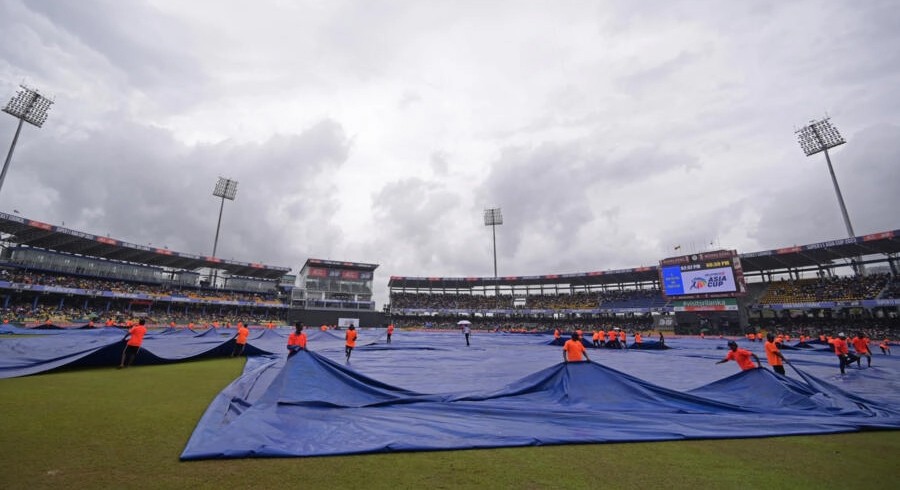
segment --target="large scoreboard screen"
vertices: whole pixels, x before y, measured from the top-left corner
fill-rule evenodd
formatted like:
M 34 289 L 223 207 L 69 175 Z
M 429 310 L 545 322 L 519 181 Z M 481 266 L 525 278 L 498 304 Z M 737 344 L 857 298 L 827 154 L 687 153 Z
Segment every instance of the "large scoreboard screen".
M 670 298 L 692 299 L 724 297 L 732 297 L 742 295 L 747 292 L 739 259 L 735 251 L 721 250 L 664 259 L 660 263 L 660 281 L 664 295 Z

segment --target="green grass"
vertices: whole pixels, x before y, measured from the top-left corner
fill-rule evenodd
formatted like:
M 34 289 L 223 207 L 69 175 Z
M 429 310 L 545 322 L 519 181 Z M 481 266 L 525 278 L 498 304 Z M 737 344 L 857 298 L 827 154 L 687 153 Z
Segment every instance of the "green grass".
M 181 462 L 177 459 L 199 418 L 216 393 L 241 373 L 243 362 L 234 358 L 156 366 L 137 366 L 122 371 L 111 368 L 75 370 L 0 381 L 0 489 L 66 488 L 329 488 L 423 488 L 427 489 L 490 488 L 540 489 L 547 488 L 791 488 L 895 488 L 900 474 L 900 430 L 832 435 L 731 440 L 556 446 L 308 458 L 224 460 Z

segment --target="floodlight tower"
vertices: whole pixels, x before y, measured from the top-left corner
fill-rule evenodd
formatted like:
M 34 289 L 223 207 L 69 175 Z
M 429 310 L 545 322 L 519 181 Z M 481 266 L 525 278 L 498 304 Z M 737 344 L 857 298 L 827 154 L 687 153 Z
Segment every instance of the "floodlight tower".
M 12 98 L 3 110 L 5 112 L 19 119 L 18 126 L 0 175 L 0 190 L 2 188 L 20 132 L 25 121 L 39 128 L 40 128 L 47 119 L 47 112 L 54 101 L 43 96 L 36 90 L 29 88 L 24 85 L 20 85 L 21 89 L 17 92 L 16 96 Z
M 233 180 L 222 177 L 220 177 L 214 189 L 213 195 L 221 198 L 220 208 L 212 255 L 214 258 L 216 255 L 217 245 L 220 229 L 225 199 L 231 200 L 235 200 L 238 181 Z M 212 286 L 215 288 L 217 276 L 216 270 L 215 268 L 212 277 Z
M 500 208 L 489 208 L 484 210 L 484 222 L 485 226 L 491 226 L 493 235 L 493 259 L 494 271 L 495 293 L 495 299 L 499 299 L 499 288 L 497 266 L 496 241 L 496 225 L 503 225 L 503 220 L 501 210 Z
M 810 121 L 809 125 L 803 127 L 796 131 L 800 145 L 806 156 L 810 156 L 820 152 L 824 153 L 829 171 L 849 238 L 855 238 L 855 235 L 829 155 L 828 149 L 847 143 L 836 128 L 830 124 L 830 117 L 817 121 Z M 856 270 L 860 275 L 865 273 L 864 266 L 858 257 Z

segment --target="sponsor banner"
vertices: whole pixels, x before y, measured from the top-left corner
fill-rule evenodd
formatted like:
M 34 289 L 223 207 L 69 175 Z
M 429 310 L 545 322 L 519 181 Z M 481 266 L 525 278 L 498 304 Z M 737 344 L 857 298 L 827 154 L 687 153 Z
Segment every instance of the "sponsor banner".
M 737 255 L 736 250 L 718 250 L 716 251 L 706 252 L 667 258 L 660 261 L 661 266 L 692 263 L 710 260 L 723 259 L 727 259 Z M 637 269 L 628 269 L 622 271 L 634 271 Z M 620 271 L 612 271 L 616 273 Z
M 873 234 L 866 235 L 862 238 L 864 242 L 888 239 L 893 238 L 895 232 L 891 231 L 887 231 L 889 232 L 884 232 Z
M 316 259 L 308 259 L 307 264 L 323 266 L 327 267 L 332 266 L 340 268 L 349 267 L 364 269 L 374 270 L 379 266 L 376 264 L 360 263 L 345 261 L 340 261 Z
M 836 240 L 807 245 L 800 247 L 803 250 L 815 250 L 829 248 L 844 245 L 854 244 L 857 243 L 857 239 L 855 238 L 849 238 L 838 240 Z
M 676 301 L 672 309 L 676 312 L 690 312 L 713 311 L 738 311 L 737 301 L 734 299 L 722 299 L 718 300 L 698 300 Z
M 18 216 L 0 212 L 0 218 L 22 224 L 23 224 L 27 221 L 23 218 Z
M 875 303 L 870 306 L 900 306 L 900 299 L 896 298 L 890 299 L 880 299 L 865 301 L 862 302 L 866 307 L 866 303 Z
M 850 301 L 835 301 L 815 302 L 795 303 L 775 304 L 755 305 L 759 309 L 778 310 L 801 309 L 823 309 L 846 308 L 862 308 L 885 307 L 900 306 L 900 299 L 892 298 L 887 299 L 881 299 Z
M 609 313 L 648 313 L 652 311 L 652 308 L 605 308 L 601 307 L 599 310 L 595 310 L 596 312 Z
M 668 296 L 726 293 L 736 292 L 737 288 L 734 279 L 734 270 L 730 267 L 718 267 L 706 269 L 702 268 L 695 269 L 691 268 L 700 264 L 692 264 L 683 266 L 668 266 L 662 268 L 662 277 L 664 292 Z

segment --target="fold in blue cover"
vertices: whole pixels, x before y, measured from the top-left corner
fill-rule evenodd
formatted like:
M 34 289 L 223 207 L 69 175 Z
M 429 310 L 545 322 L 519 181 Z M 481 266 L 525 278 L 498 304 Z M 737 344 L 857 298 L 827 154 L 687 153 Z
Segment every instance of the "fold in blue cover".
M 39 336 L 29 329 L 5 327 L 10 334 L 31 334 L 19 337 L 3 338 L 0 342 L 0 378 L 5 378 L 31 375 L 63 368 L 76 367 L 116 366 L 120 362 L 127 334 L 126 330 L 114 328 L 51 330 L 42 330 Z M 166 329 L 148 332 L 134 362 L 135 366 L 229 356 L 233 350 L 236 331 L 227 329 L 210 329 L 199 334 L 189 330 Z M 264 330 L 252 333 L 244 350 L 244 355 L 261 355 L 284 352 L 286 338 L 275 332 Z
M 244 376 L 224 390 L 208 408 L 180 456 L 184 460 L 219 458 L 309 456 L 405 451 L 437 450 L 619 441 L 646 441 L 748 437 L 854 431 L 864 428 L 900 428 L 900 413 L 822 383 L 811 384 L 782 377 L 763 369 L 742 372 L 687 393 L 671 390 L 592 362 L 556 364 L 526 376 L 498 390 L 471 393 L 425 394 L 398 388 L 367 377 L 315 353 L 303 350 L 283 364 L 275 359 L 264 366 L 249 364 Z M 248 385 L 259 395 L 249 397 Z

